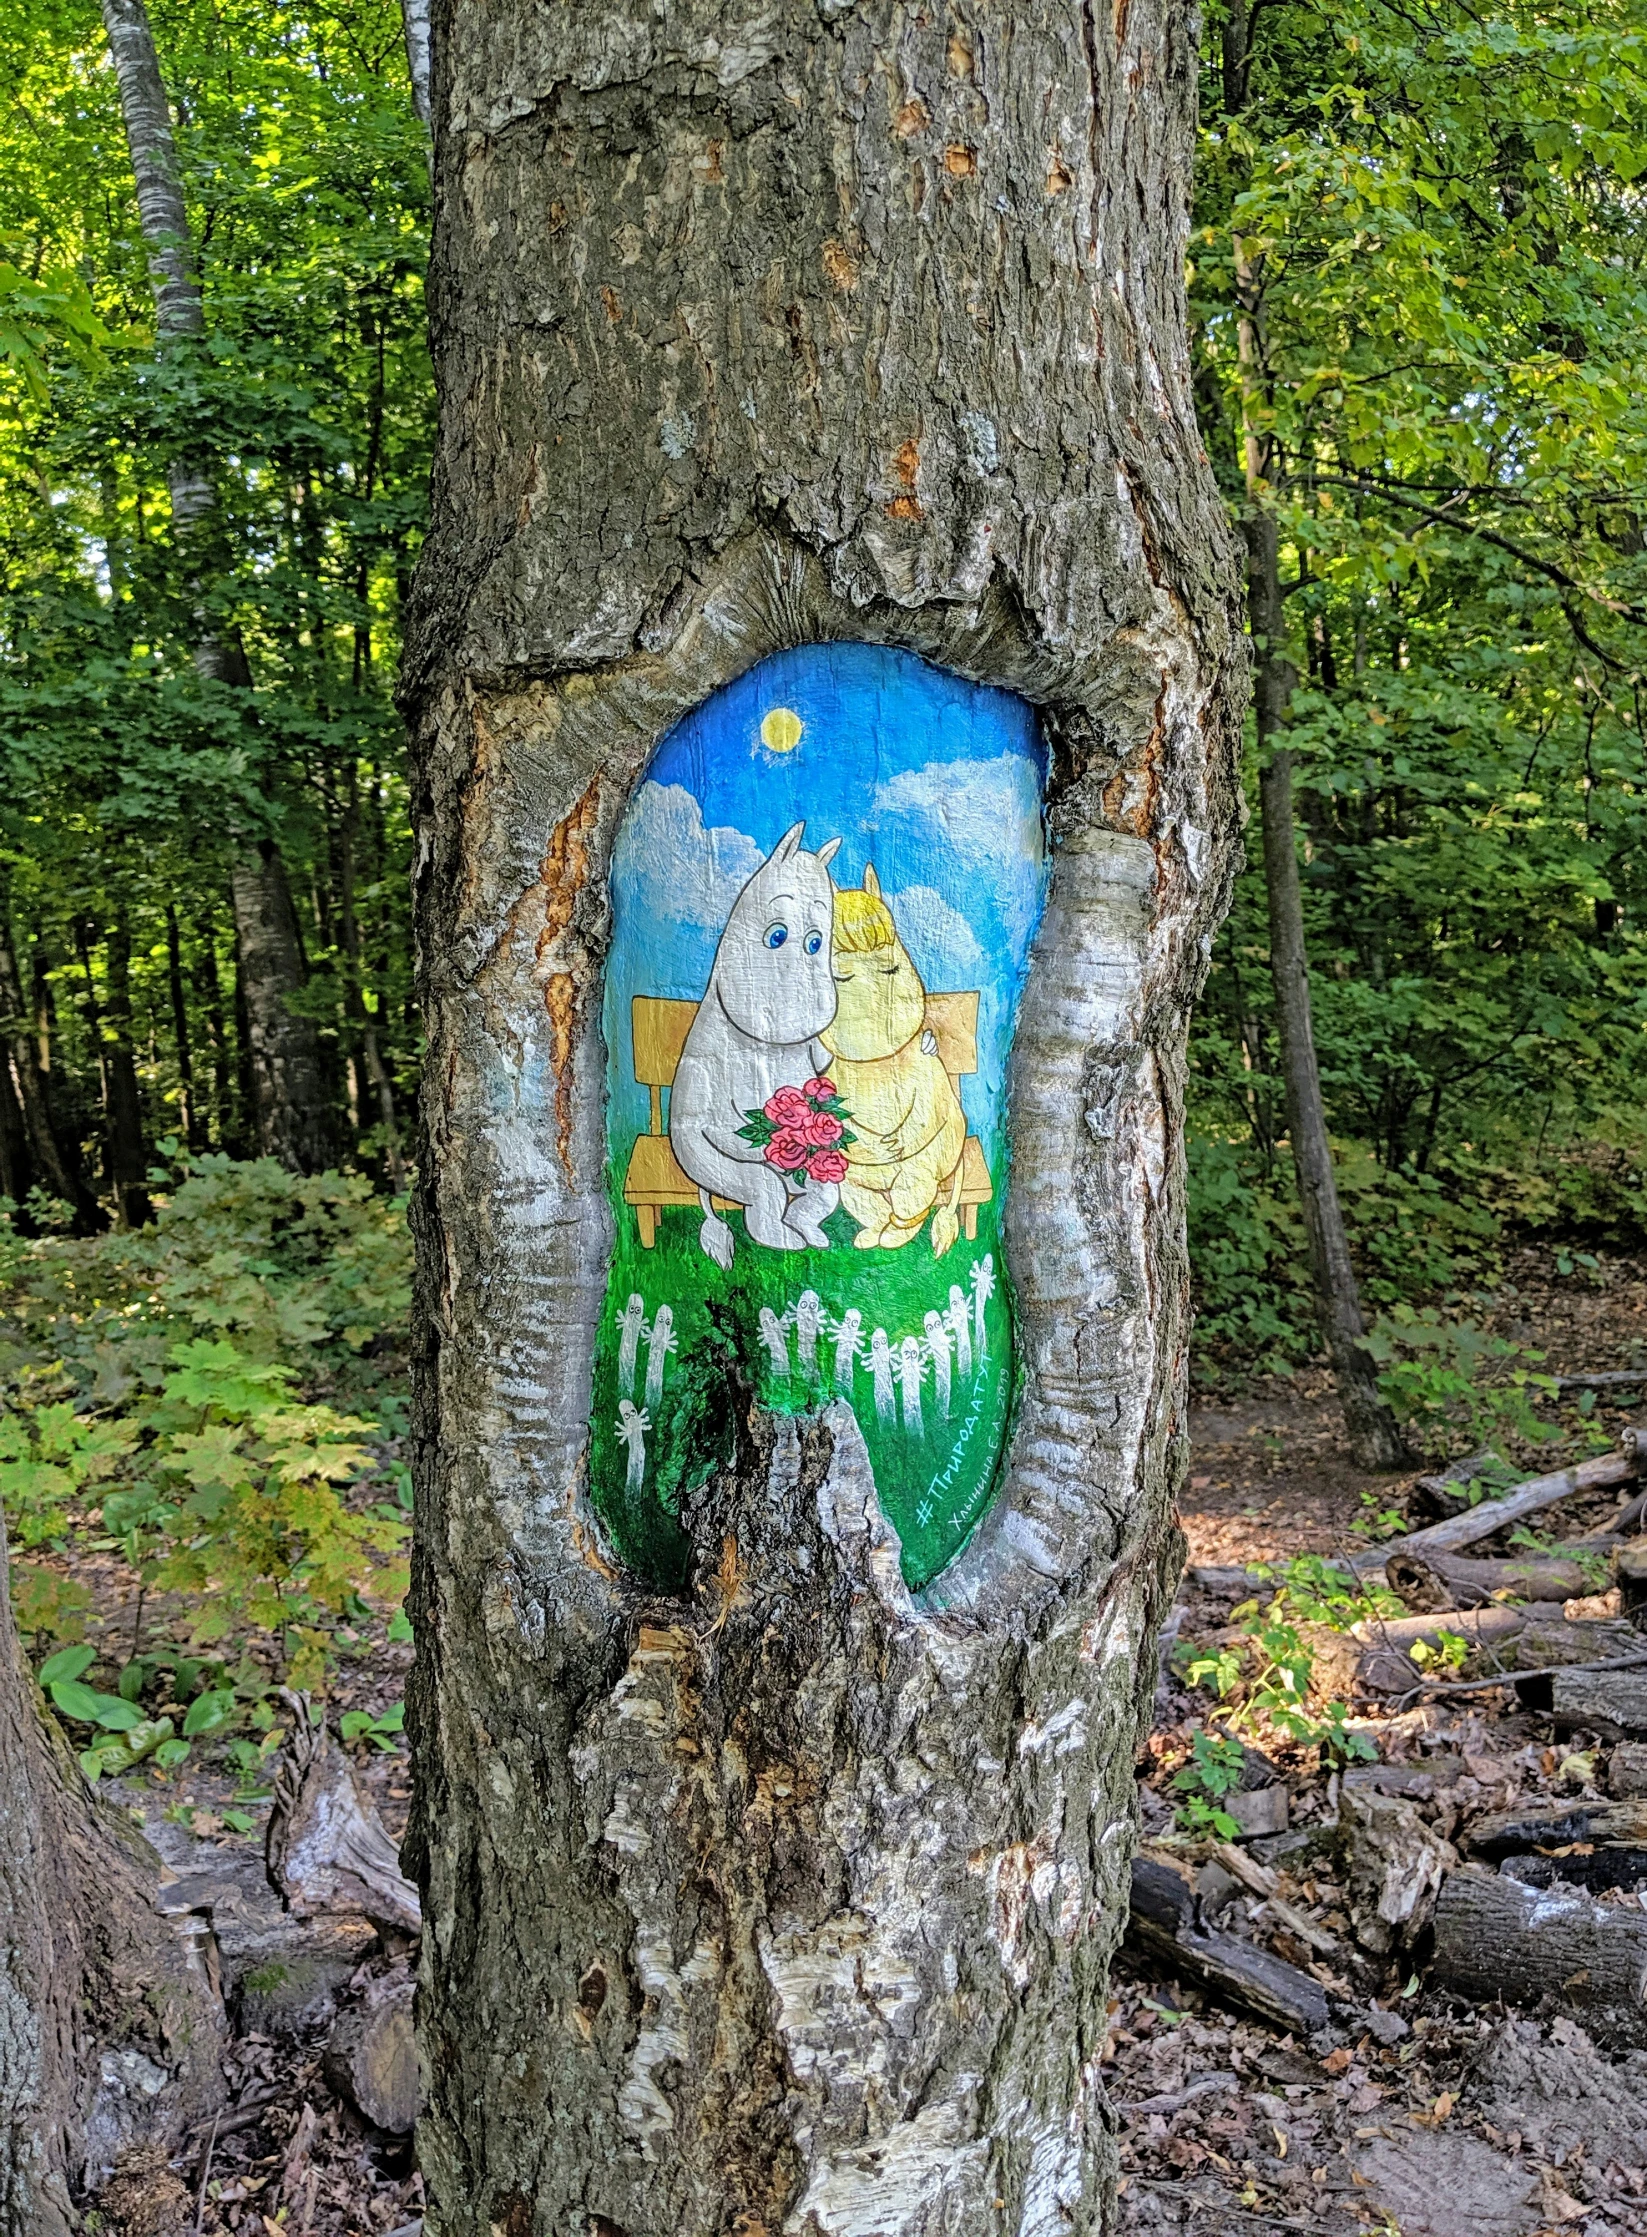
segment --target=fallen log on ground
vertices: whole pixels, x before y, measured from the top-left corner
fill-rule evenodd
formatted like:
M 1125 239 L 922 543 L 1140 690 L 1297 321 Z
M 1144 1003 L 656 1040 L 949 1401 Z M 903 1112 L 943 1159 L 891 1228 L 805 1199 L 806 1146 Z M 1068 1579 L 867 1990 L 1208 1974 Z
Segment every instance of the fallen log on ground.
M 1406 1690 L 1423 1674 L 1411 1654 L 1415 1645 L 1435 1650 L 1443 1644 L 1443 1634 L 1464 1638 L 1473 1652 L 1492 1646 L 1504 1651 L 1526 1626 L 1531 1608 L 1491 1606 L 1468 1609 L 1449 1608 L 1406 1617 L 1374 1619 L 1353 1625 L 1350 1636 L 1363 1648 L 1355 1667 L 1355 1681 L 1362 1689 L 1383 1692 Z M 1534 1604 L 1540 1616 L 1560 1618 L 1560 1605 Z
M 1202 1985 L 1212 1993 L 1276 2025 L 1310 2038 L 1335 2029 L 1326 1991 L 1310 1975 L 1235 1936 L 1200 1926 L 1194 1892 L 1174 1869 L 1146 1857 L 1136 1857 L 1132 1867 L 1132 1901 L 1127 1940 L 1139 1954 Z
M 1447 1876 L 1435 1908 L 1433 1978 L 1442 1986 L 1475 2002 L 1533 2005 L 1550 1995 L 1598 2041 L 1618 2049 L 1647 2047 L 1647 1915 L 1563 1888 L 1537 1889 L 1480 1867 L 1468 1866 Z
M 1378 1547 L 1361 1550 L 1347 1557 L 1347 1565 L 1360 1576 L 1387 1566 L 1389 1559 L 1408 1554 L 1454 1553 L 1493 1535 L 1513 1523 L 1576 1494 L 1627 1481 L 1637 1474 L 1641 1463 L 1636 1443 L 1641 1433 L 1633 1429 L 1625 1432 L 1619 1452 L 1600 1455 L 1565 1469 L 1525 1480 L 1498 1498 L 1485 1498 L 1476 1506 Z
M 1386 1556 L 1386 1580 L 1408 1609 L 1416 1612 L 1485 1606 L 1504 1596 L 1520 1601 L 1563 1602 L 1595 1590 L 1593 1576 L 1579 1560 L 1550 1555 L 1506 1560 L 1478 1560 L 1410 1549 Z
M 1565 1618 L 1559 1604 L 1535 1602 L 1522 1606 L 1446 1609 L 1392 1619 L 1374 1619 L 1355 1626 L 1350 1635 L 1364 1646 L 1355 1666 L 1354 1683 L 1363 1690 L 1384 1693 L 1407 1691 L 1426 1674 L 1413 1659 L 1414 1647 L 1439 1648 L 1447 1636 L 1465 1639 L 1480 1678 L 1502 1669 L 1506 1682 L 1535 1674 L 1546 1677 L 1553 1668 L 1615 1661 L 1632 1653 L 1641 1635 L 1618 1619 Z
M 1559 1725 L 1584 1728 L 1610 1734 L 1647 1734 L 1647 1667 L 1604 1669 L 1579 1667 L 1556 1669 L 1549 1677 L 1549 1709 Z
M 1563 1801 L 1555 1797 L 1540 1797 L 1506 1810 L 1488 1813 L 1473 1820 L 1462 1838 L 1471 1852 L 1492 1861 L 1526 1850 L 1557 1847 L 1573 1843 L 1647 1845 L 1647 1798 L 1637 1797 L 1614 1801 Z

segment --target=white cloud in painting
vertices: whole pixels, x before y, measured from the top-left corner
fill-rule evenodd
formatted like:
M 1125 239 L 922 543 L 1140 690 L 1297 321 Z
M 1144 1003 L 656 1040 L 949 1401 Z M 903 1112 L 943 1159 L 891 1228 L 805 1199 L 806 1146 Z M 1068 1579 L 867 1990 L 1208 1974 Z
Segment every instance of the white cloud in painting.
M 877 786 L 874 805 L 880 822 L 899 816 L 918 819 L 928 843 L 945 848 L 959 864 L 978 869 L 998 868 L 1016 861 L 1031 866 L 1040 862 L 1042 841 L 1037 779 L 1030 761 L 1020 754 L 1003 754 L 992 759 L 929 763 L 898 774 Z
M 984 986 L 987 966 L 983 950 L 970 925 L 934 888 L 918 884 L 884 896 L 896 926 L 929 991 L 957 991 Z
M 620 841 L 617 873 L 629 890 L 638 925 L 658 921 L 720 933 L 739 892 L 765 858 L 753 840 L 734 827 L 705 827 L 699 802 L 685 787 L 645 782 L 631 804 Z

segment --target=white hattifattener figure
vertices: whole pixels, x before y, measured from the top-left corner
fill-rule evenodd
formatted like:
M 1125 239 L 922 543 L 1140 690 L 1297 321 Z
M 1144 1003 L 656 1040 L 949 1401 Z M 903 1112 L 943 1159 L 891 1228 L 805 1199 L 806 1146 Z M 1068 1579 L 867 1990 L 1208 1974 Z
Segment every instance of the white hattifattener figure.
M 821 1301 L 815 1291 L 807 1289 L 801 1295 L 794 1308 L 797 1354 L 802 1373 L 810 1380 L 817 1380 L 817 1341 L 823 1321 Z
M 992 1254 L 986 1254 L 981 1262 L 974 1262 L 970 1272 L 974 1306 L 974 1339 L 979 1360 L 989 1357 L 989 1348 L 985 1306 L 996 1288 Z
M 861 1312 L 853 1307 L 830 1327 L 834 1342 L 834 1386 L 850 1397 L 854 1382 L 855 1362 L 862 1352 L 861 1325 Z
M 927 1354 L 933 1366 L 936 1404 L 940 1418 L 947 1421 L 950 1415 L 951 1381 L 950 1335 L 942 1316 L 936 1311 L 928 1311 L 924 1316 Z
M 671 1307 L 667 1304 L 660 1304 L 647 1335 L 648 1360 L 643 1399 L 647 1408 L 655 1411 L 662 1399 L 666 1362 L 669 1354 L 678 1350 L 678 1340 L 673 1332 Z
M 783 1087 L 802 1088 L 809 1079 L 827 1075 L 830 1058 L 819 1037 L 834 1019 L 838 999 L 831 959 L 833 888 L 827 866 L 841 842 L 833 839 L 813 854 L 800 848 L 805 824 L 795 823 L 740 891 L 721 934 L 707 988 L 686 1037 L 670 1094 L 669 1138 L 676 1160 L 698 1190 L 702 1212 L 700 1247 L 725 1269 L 733 1261 L 734 1233 L 712 1208 L 715 1195 L 742 1207 L 750 1240 L 780 1251 L 830 1247 L 821 1225 L 839 1203 L 839 1185 L 806 1178 L 798 1188 L 739 1131 Z
M 955 1341 L 957 1373 L 963 1381 L 970 1380 L 973 1366 L 971 1335 L 971 1315 L 968 1303 L 959 1285 L 950 1285 L 947 1323 Z
M 872 1335 L 870 1347 L 870 1362 L 874 1380 L 874 1392 L 877 1415 L 883 1425 L 891 1425 L 896 1417 L 891 1350 L 885 1328 L 877 1328 Z
M 651 1425 L 650 1417 L 645 1411 L 637 1409 L 630 1400 L 619 1400 L 619 1418 L 616 1434 L 627 1448 L 626 1490 L 631 1493 L 638 1492 L 643 1484 L 645 1461 L 645 1436 Z
M 907 1434 L 918 1437 L 925 1435 L 921 1401 L 921 1386 L 926 1364 L 925 1353 L 920 1339 L 910 1335 L 902 1339 L 899 1357 L 904 1429 Z
M 766 1347 L 773 1375 L 786 1378 L 790 1372 L 790 1360 L 784 1320 L 769 1306 L 762 1306 L 759 1310 L 758 1321 L 761 1338 Z
M 626 1398 L 633 1398 L 639 1344 L 646 1327 L 644 1301 L 640 1294 L 631 1294 L 626 1306 L 617 1318 L 620 1335 L 618 1366 L 618 1383 L 620 1395 Z

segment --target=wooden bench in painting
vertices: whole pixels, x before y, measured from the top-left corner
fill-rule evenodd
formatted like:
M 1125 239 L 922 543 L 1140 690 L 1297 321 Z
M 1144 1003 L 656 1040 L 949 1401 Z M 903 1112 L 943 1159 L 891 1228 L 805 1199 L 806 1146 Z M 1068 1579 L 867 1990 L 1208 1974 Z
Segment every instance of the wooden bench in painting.
M 632 999 L 632 1041 L 634 1076 L 650 1093 L 649 1131 L 635 1141 L 624 1183 L 624 1201 L 635 1209 L 642 1246 L 653 1248 L 658 1218 L 666 1207 L 698 1208 L 698 1190 L 676 1161 L 665 1129 L 663 1093 L 672 1086 L 684 1044 L 698 1005 L 686 1000 L 639 996 Z M 976 1073 L 978 992 L 929 993 L 926 1002 L 926 1022 L 958 1097 L 961 1076 Z M 976 1239 L 978 1206 L 991 1200 L 994 1191 L 978 1139 L 969 1132 L 963 1147 L 960 1204 L 964 1233 L 969 1240 Z M 713 1202 L 719 1211 L 738 1208 L 718 1196 Z

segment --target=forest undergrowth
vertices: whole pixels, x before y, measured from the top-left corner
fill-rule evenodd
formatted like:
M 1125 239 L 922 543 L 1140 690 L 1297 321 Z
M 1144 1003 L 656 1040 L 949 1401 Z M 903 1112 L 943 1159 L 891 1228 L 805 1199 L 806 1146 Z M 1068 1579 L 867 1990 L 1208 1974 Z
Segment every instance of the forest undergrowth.
M 1344 1563 L 1402 1528 L 1419 1469 L 1489 1443 L 1512 1478 L 1612 1447 L 1638 1392 L 1570 1386 L 1572 1375 L 1647 1367 L 1647 1272 L 1636 1259 L 1523 1236 L 1499 1238 L 1492 1282 L 1395 1298 L 1380 1324 L 1384 1387 L 1416 1443 L 1410 1475 L 1367 1479 L 1344 1462 L 1330 1379 L 1321 1364 L 1203 1357 L 1182 1511 L 1193 1564 L 1169 1633 L 1155 1731 L 1139 1767 L 1146 1849 L 1217 1884 L 1242 1832 L 1228 1811 L 1253 1759 L 1288 1790 L 1290 1849 L 1247 1868 L 1274 1881 L 1246 1933 L 1314 1966 L 1410 2030 L 1398 2042 L 1361 2041 L 1348 2060 L 1230 2010 L 1152 1960 L 1127 1959 L 1115 1984 L 1106 2080 L 1123 2108 L 1129 2227 L 1198 2230 L 1343 2227 L 1345 2210 L 1416 2237 L 1412 2135 L 1472 2139 L 1564 2198 L 1602 2201 L 1594 2233 L 1637 2228 L 1630 2173 L 1610 2185 L 1504 2149 L 1467 2081 L 1498 2036 L 1427 1981 L 1421 1960 L 1371 1966 L 1350 1935 L 1334 1845 L 1343 1780 L 1467 1760 L 1477 1768 L 1429 1784 L 1447 1825 L 1506 1792 L 1564 1792 L 1585 1769 L 1582 1739 L 1555 1751 L 1537 1717 L 1490 1696 L 1450 1709 L 1371 1706 L 1342 1681 L 1349 1627 L 1401 1606 L 1383 1586 L 1357 1584 Z M 44 1699 L 107 1799 L 134 1814 L 176 1871 L 259 1884 L 273 1770 L 299 1691 L 319 1702 L 392 1836 L 410 1800 L 399 1725 L 411 1647 L 401 1608 L 412 1497 L 406 1452 L 410 1248 L 403 1202 L 337 1173 L 299 1180 L 274 1163 L 207 1155 L 155 1169 L 153 1225 L 90 1238 L 0 1230 L 0 1490 L 12 1535 L 14 1608 Z M 221 2141 L 199 2190 L 202 2229 L 305 2226 L 328 2237 L 398 2228 L 419 2202 L 404 2139 L 373 2128 L 329 2075 L 323 2053 L 336 2006 L 405 1962 L 380 1951 L 328 2004 L 286 2006 L 255 1971 L 239 1987 L 238 2099 L 255 2113 Z M 1235 1605 L 1212 1574 L 1263 1579 Z M 1404 2219 L 1377 2222 L 1378 2200 L 1405 2199 Z M 1420 2124 L 1384 2138 L 1394 2105 Z

